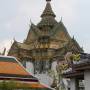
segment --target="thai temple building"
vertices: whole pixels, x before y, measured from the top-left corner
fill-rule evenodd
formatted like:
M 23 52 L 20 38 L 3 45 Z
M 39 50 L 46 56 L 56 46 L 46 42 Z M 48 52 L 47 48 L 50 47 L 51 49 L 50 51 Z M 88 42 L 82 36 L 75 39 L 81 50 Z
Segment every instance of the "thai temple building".
M 26 38 L 23 42 L 19 42 L 15 40 L 10 49 L 8 53 L 8 56 L 12 56 L 16 57 L 18 61 L 22 63 L 22 64 L 28 71 L 32 73 L 41 81 L 46 84 L 50 86 L 54 83 L 55 79 L 51 77 L 48 73 L 51 70 L 56 70 L 56 67 L 57 63 L 64 60 L 64 56 L 65 56 L 67 52 L 78 53 L 82 53 L 83 51 L 83 50 L 79 45 L 73 36 L 73 39 L 69 34 L 66 27 L 65 26 L 62 21 L 62 19 L 59 23 L 55 18 L 56 16 L 52 9 L 51 4 L 51 0 L 46 0 L 46 6 L 42 14 L 41 15 L 41 21 L 38 22 L 36 26 L 34 23 L 31 23 L 30 30 L 29 28 L 28 34 Z M 71 90 L 73 90 L 72 88 Z
M 29 73 L 28 73 L 24 67 L 19 63 L 21 62 L 18 62 L 15 58 L 11 57 L 0 56 L 0 90 L 38 90 L 36 89 L 43 90 L 52 90 L 46 86 L 41 84 L 37 78 L 33 76 Z

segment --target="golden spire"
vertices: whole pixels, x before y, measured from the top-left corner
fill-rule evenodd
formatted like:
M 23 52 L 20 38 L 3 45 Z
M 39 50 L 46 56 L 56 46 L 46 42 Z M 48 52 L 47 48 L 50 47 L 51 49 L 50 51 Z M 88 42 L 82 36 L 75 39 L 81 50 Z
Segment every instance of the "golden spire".
M 47 3 L 45 8 L 41 16 L 42 17 L 51 16 L 56 17 L 56 16 L 53 11 L 50 3 L 51 0 L 46 0 Z
M 46 0 L 47 4 L 46 2 L 46 6 L 42 14 L 41 13 L 41 18 L 42 18 L 39 24 L 38 25 L 39 27 L 44 26 L 52 26 L 56 24 L 57 22 L 55 19 L 56 16 L 52 9 L 50 2 L 52 0 Z

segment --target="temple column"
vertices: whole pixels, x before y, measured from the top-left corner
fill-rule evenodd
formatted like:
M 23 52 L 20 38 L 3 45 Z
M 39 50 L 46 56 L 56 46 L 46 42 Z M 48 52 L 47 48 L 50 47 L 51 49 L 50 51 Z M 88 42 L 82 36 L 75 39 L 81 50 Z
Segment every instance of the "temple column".
M 85 82 L 84 81 L 85 86 L 85 90 L 90 90 L 90 70 L 88 70 L 84 72 L 84 80 Z
M 76 90 L 76 79 L 75 78 L 71 78 L 70 83 L 70 90 Z

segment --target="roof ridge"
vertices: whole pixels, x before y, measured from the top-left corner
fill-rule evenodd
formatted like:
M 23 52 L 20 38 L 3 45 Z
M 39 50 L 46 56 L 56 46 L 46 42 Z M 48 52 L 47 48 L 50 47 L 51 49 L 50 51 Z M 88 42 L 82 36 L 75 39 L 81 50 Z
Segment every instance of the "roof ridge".
M 16 63 L 17 62 L 14 57 L 10 56 L 1 56 L 0 54 L 0 63 L 2 61 L 7 62 L 11 62 Z

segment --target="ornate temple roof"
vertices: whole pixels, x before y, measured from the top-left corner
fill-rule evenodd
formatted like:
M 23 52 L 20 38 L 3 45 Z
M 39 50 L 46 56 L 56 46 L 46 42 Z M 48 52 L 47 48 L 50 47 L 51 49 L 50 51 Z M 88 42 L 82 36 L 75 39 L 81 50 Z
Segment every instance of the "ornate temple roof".
M 34 40 L 37 39 L 38 35 L 39 37 L 40 32 L 36 25 L 35 26 L 32 22 L 31 25 L 26 39 L 24 42 L 25 43 L 31 43 L 33 39 Z
M 36 49 L 36 47 L 40 46 L 41 42 L 40 43 L 40 39 L 43 41 L 48 41 L 49 39 L 49 45 L 50 43 L 48 50 L 51 49 L 55 50 L 55 56 L 59 56 L 63 55 L 67 52 L 70 51 L 79 52 L 83 52 L 82 48 L 80 48 L 80 47 L 76 40 L 71 38 L 71 37 L 68 32 L 67 29 L 63 23 L 62 20 L 59 22 L 58 23 L 55 19 L 56 16 L 53 11 L 50 3 L 51 0 L 46 0 L 46 6 L 42 14 L 41 15 L 41 21 L 36 25 L 35 26 L 32 22 L 27 36 L 27 38 L 23 41 L 25 42 L 21 43 L 16 41 L 13 43 L 9 52 L 8 55 L 13 55 L 14 57 L 18 57 L 18 60 L 20 57 L 21 59 L 19 51 L 20 52 L 24 53 L 25 54 L 21 54 L 22 58 L 24 55 L 30 57 L 31 52 L 29 52 L 29 51 L 33 50 L 32 51 Z M 42 37 L 48 37 L 48 39 L 45 38 L 45 39 Z M 28 52 L 30 53 L 28 54 L 27 54 Z M 40 49 L 39 47 L 38 49 Z
M 56 16 L 53 11 L 51 7 L 50 1 L 49 3 L 48 0 L 45 8 L 41 16 L 42 18 L 48 16 L 56 17 Z
M 55 19 L 56 16 L 53 11 L 51 7 L 50 0 L 46 0 L 47 2 L 46 6 L 42 14 L 41 13 L 41 18 L 42 18 L 40 22 L 39 22 L 37 26 L 39 27 L 46 26 L 52 26 L 53 27 L 56 23 L 57 25 L 57 21 Z

